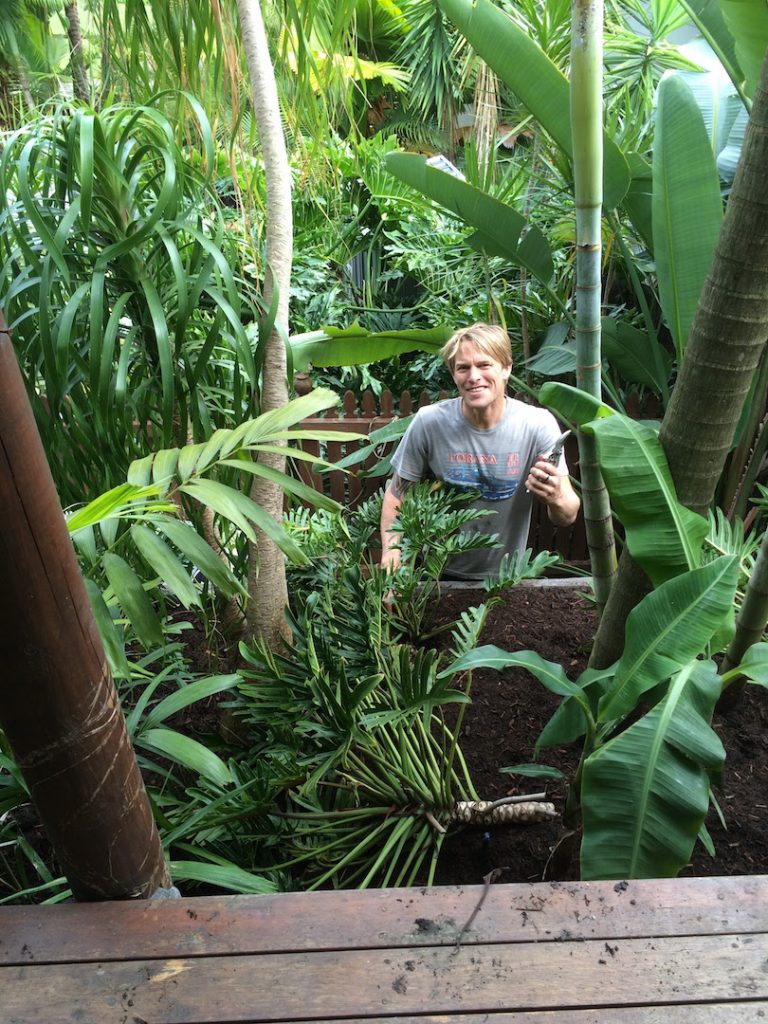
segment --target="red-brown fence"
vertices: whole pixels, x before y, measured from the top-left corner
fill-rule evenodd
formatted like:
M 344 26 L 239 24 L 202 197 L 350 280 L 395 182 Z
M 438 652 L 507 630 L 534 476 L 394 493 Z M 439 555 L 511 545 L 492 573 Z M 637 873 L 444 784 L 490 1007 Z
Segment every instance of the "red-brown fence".
M 341 413 L 336 409 L 330 410 L 323 416 L 309 418 L 301 422 L 301 429 L 322 429 L 366 436 L 389 423 L 398 416 L 403 418 L 432 401 L 425 391 L 415 400 L 407 390 L 401 394 L 396 405 L 391 391 L 383 391 L 379 399 L 370 391 L 363 393 L 359 406 L 353 392 L 347 391 L 344 396 Z M 308 464 L 298 461 L 297 468 L 304 482 L 352 510 L 384 486 L 386 475 L 360 476 L 359 469 L 372 470 L 392 451 L 393 443 L 380 446 L 361 463 L 347 471 L 331 470 L 323 474 L 313 473 Z M 556 551 L 567 561 L 580 563 L 589 560 L 582 513 L 571 527 L 559 528 L 550 523 L 545 507 L 534 501 L 528 544 L 535 553 L 544 550 Z M 319 442 L 303 442 L 304 449 L 314 455 L 322 455 L 328 462 L 336 463 L 368 443 L 350 437 L 350 441 L 332 441 L 324 445 L 322 452 Z M 578 447 L 574 437 L 569 437 L 566 446 L 566 456 L 571 472 L 578 479 Z

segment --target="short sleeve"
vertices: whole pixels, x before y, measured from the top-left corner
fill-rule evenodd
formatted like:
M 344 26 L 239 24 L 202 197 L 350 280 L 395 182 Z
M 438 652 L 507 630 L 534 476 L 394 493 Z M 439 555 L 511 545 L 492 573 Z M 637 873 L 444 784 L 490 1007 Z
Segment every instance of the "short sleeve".
M 427 432 L 425 428 L 423 417 L 420 410 L 416 415 L 408 427 L 392 459 L 392 465 L 395 471 L 405 480 L 417 482 L 427 477 L 429 472 L 429 466 Z

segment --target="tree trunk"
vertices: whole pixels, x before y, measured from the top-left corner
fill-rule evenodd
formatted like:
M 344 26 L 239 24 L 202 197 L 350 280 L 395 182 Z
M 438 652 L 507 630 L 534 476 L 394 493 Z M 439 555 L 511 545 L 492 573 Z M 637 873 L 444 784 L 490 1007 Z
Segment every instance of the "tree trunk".
M 86 104 L 90 104 L 90 89 L 85 65 L 83 44 L 77 0 L 70 0 L 65 4 L 64 12 L 67 23 L 67 31 L 70 48 L 70 65 L 72 77 L 74 96 Z
M 0 404 L 0 561 L 0 721 L 63 870 L 77 899 L 94 900 L 147 897 L 169 882 L 161 844 L 52 479 L 8 334 L 0 332 L 0 379 L 3 383 L 3 400 Z
M 277 297 L 276 323 L 288 334 L 288 307 L 292 257 L 291 173 L 280 114 L 274 71 L 269 53 L 259 0 L 237 0 L 243 41 L 251 79 L 254 111 L 259 133 L 266 178 L 267 259 L 264 298 L 269 305 Z M 259 531 L 257 544 L 250 544 L 248 590 L 248 628 L 251 635 L 274 647 L 287 629 L 284 612 L 287 601 L 287 590 L 284 556 L 271 538 Z M 267 342 L 262 375 L 261 411 L 266 412 L 284 405 L 288 402 L 285 349 L 278 330 L 274 328 Z M 279 487 L 255 476 L 250 496 L 278 522 L 282 518 L 283 494 Z M 261 460 L 277 469 L 283 470 L 285 461 L 282 457 L 261 455 Z
M 768 55 L 756 91 L 740 160 L 712 264 L 703 289 L 680 370 L 660 431 L 660 441 L 666 453 L 679 500 L 690 509 L 705 515 L 712 500 L 757 366 L 768 337 L 768 194 L 765 188 L 765 169 L 768 165 Z M 599 627 L 591 662 L 598 667 L 612 663 L 622 650 L 626 617 L 642 595 L 644 576 L 625 551 L 620 562 L 621 585 L 615 588 Z

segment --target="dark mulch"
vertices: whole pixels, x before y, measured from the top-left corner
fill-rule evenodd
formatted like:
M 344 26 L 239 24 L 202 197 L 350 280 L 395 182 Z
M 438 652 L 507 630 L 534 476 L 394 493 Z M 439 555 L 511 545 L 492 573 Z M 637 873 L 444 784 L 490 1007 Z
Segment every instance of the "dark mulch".
M 768 692 L 750 685 L 738 707 L 726 716 L 717 712 L 713 723 L 727 751 L 723 791 L 715 793 L 728 827 L 724 829 L 713 810 L 706 822 L 717 851 L 714 859 L 697 843 L 691 863 L 682 874 L 699 875 L 754 874 L 768 872 Z M 562 812 L 565 792 L 561 782 L 535 780 L 501 773 L 501 767 L 533 761 L 534 741 L 560 701 L 533 677 L 519 668 L 500 671 L 482 670 L 475 673 L 471 705 L 466 712 L 461 744 L 481 799 L 546 790 L 558 810 Z M 529 649 L 562 665 L 573 680 L 586 665 L 596 621 L 594 609 L 576 590 L 520 587 L 505 594 L 504 602 L 492 611 L 482 641 L 511 651 Z M 506 882 L 578 877 L 577 857 L 566 867 L 549 856 L 563 834 L 562 824 L 555 822 L 514 828 L 467 829 L 445 842 L 436 880 L 440 884 L 478 884 L 493 867 L 503 869 L 498 880 Z M 449 621 L 480 600 L 480 594 L 471 591 L 447 592 L 440 601 L 438 621 Z M 571 775 L 579 759 L 576 748 L 547 748 L 539 759 Z

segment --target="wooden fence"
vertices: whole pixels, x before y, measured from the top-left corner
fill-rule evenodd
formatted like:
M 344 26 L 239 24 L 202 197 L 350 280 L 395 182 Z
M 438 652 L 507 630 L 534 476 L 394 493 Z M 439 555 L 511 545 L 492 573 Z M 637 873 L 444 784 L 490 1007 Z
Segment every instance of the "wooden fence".
M 344 395 L 341 412 L 336 408 L 322 416 L 309 418 L 300 423 L 303 430 L 323 429 L 367 436 L 399 417 L 405 417 L 432 402 L 425 391 L 416 399 L 406 390 L 396 400 L 391 391 L 383 391 L 379 399 L 370 391 L 363 393 L 359 406 L 353 392 L 347 391 Z M 384 486 L 387 476 L 385 472 L 378 475 L 360 476 L 360 470 L 375 472 L 380 463 L 392 451 L 394 444 L 379 445 L 364 461 L 349 471 L 331 470 L 322 474 L 312 473 L 307 463 L 298 462 L 297 468 L 302 480 L 319 492 L 325 493 L 349 509 L 353 509 Z M 589 558 L 582 513 L 571 527 L 557 528 L 550 522 L 545 507 L 534 501 L 528 544 L 535 552 L 546 550 L 557 551 L 567 562 L 586 563 Z M 304 450 L 335 463 L 357 451 L 367 443 L 350 437 L 350 441 L 329 441 L 322 449 L 318 442 L 303 442 Z M 569 437 L 566 446 L 566 457 L 572 474 L 578 479 L 578 447 L 575 437 Z M 442 392 L 440 398 L 448 397 Z

